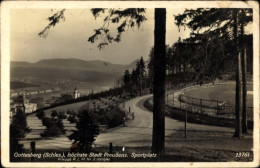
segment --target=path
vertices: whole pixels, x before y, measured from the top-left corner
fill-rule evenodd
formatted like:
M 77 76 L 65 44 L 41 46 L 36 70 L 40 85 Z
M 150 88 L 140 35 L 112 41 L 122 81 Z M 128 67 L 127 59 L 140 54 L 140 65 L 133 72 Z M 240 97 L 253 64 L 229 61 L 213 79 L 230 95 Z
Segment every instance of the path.
M 136 147 L 140 146 L 151 146 L 152 142 L 152 127 L 153 123 L 152 117 L 152 113 L 143 106 L 143 102 L 150 98 L 153 95 L 144 95 L 146 96 L 139 97 L 132 99 L 126 103 L 125 107 L 128 111 L 129 106 L 131 108 L 131 112 L 135 112 L 135 119 L 128 122 L 126 126 L 121 126 L 105 131 L 107 132 L 100 133 L 97 138 L 95 142 L 97 147 L 108 147 L 109 143 L 112 142 L 114 146 Z M 63 136 L 64 137 L 59 137 L 46 139 L 42 140 L 40 139 L 36 140 L 36 149 L 56 149 L 69 150 L 71 143 L 68 138 Z M 166 132 L 165 130 L 166 140 L 167 144 L 171 146 L 171 142 L 174 137 L 173 135 L 176 131 L 184 128 L 184 123 L 180 121 L 167 117 L 165 118 L 166 124 Z M 229 132 L 234 131 L 230 128 L 193 124 L 188 124 L 188 129 L 203 131 L 223 131 Z M 23 141 L 25 148 L 29 150 L 29 145 L 30 139 L 26 140 L 28 141 Z M 38 136 L 32 133 L 26 138 L 39 138 L 39 134 Z M 30 126 L 31 122 L 28 122 L 29 127 Z M 67 135 L 71 133 L 68 131 Z M 39 122 L 39 127 L 41 127 L 40 124 Z

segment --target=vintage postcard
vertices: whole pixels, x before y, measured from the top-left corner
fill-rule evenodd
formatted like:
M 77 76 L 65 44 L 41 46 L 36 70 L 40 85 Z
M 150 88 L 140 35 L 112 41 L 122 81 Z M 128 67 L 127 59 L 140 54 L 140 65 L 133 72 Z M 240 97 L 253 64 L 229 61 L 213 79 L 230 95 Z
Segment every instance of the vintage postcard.
M 1 6 L 1 166 L 6 167 L 259 167 L 259 4 L 255 1 L 2 1 Z

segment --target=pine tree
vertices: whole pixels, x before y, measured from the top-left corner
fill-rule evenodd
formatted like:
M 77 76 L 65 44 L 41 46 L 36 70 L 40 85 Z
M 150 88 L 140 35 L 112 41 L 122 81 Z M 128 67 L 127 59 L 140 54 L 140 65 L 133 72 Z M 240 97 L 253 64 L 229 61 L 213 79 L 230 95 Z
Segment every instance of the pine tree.
M 145 69 L 145 64 L 142 56 L 139 62 L 139 65 L 140 77 L 144 77 Z
M 175 16 L 176 24 L 179 26 L 186 26 L 192 29 L 193 33 L 191 38 L 187 39 L 191 42 L 201 43 L 200 47 L 197 49 L 201 51 L 200 54 L 206 51 L 206 55 L 204 57 L 205 62 L 201 64 L 201 68 L 199 66 L 200 72 L 196 74 L 212 79 L 216 79 L 214 78 L 220 73 L 216 70 L 221 70 L 224 64 L 236 64 L 236 96 L 235 94 L 236 106 L 235 112 L 236 120 L 236 127 L 234 137 L 241 137 L 241 85 L 242 81 L 241 72 L 241 63 L 243 64 L 244 59 L 241 59 L 242 52 L 240 50 L 241 46 L 241 42 L 239 39 L 239 33 L 244 38 L 243 27 L 252 21 L 252 9 L 247 8 L 241 9 L 219 9 L 215 8 L 209 9 L 202 9 L 200 8 L 195 10 L 186 10 L 182 15 Z M 221 46 L 221 45 L 226 47 L 218 47 L 223 54 L 217 54 L 221 56 L 215 61 L 215 62 L 208 58 L 208 47 L 213 48 L 216 46 Z M 246 99 L 243 95 L 243 108 L 246 109 Z M 244 78 L 242 86 L 246 86 L 246 78 Z M 246 116 L 246 111 L 244 111 L 242 116 Z M 242 24 L 242 28 L 239 32 L 239 28 Z M 247 121 L 244 118 L 244 126 Z M 246 95 L 246 91 L 244 89 L 244 95 Z M 200 65 L 200 64 L 196 63 L 196 65 Z M 242 68 L 246 70 L 246 67 Z M 204 45 L 206 48 L 204 49 Z
M 124 85 L 126 91 L 130 91 L 131 89 L 131 76 L 129 70 L 125 70 L 125 73 L 123 77 Z
M 26 119 L 26 115 L 24 111 L 25 110 L 19 109 L 18 108 L 16 113 L 12 118 L 12 120 L 10 126 L 10 158 L 13 159 L 14 159 L 14 153 L 17 152 L 22 152 L 24 151 L 23 146 L 24 145 L 20 143 L 19 140 L 25 137 L 27 133 L 31 132 L 30 131 L 29 127 L 28 127 Z
M 154 59 L 154 47 L 152 47 L 150 51 L 149 56 L 150 60 L 149 58 L 148 68 L 149 70 L 148 74 L 150 78 L 153 78 L 153 74 L 154 68 L 153 69 Z
M 77 143 L 80 151 L 83 152 L 88 152 L 92 149 L 91 148 L 92 145 L 99 133 L 99 127 L 97 121 L 97 117 L 86 109 L 84 110 L 79 111 L 78 116 L 79 120 L 76 124 L 76 126 L 77 130 L 73 130 L 73 132 L 68 138 L 71 140 L 73 140 L 73 144 L 76 143 Z

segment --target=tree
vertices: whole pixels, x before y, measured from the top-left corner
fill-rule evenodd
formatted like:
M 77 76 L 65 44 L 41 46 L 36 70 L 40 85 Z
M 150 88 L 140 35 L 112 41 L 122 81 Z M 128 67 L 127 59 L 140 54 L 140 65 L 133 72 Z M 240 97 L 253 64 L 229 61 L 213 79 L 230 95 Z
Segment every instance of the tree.
M 152 152 L 159 154 L 160 159 L 163 159 L 164 153 L 165 143 L 164 145 L 165 139 L 165 90 L 166 68 L 166 59 L 165 38 L 166 32 L 166 9 L 164 8 L 156 8 L 155 11 L 155 19 L 154 42 L 154 67 L 153 94 L 153 124 L 152 147 Z
M 83 152 L 89 152 L 91 149 L 92 144 L 99 133 L 99 127 L 97 121 L 97 117 L 86 109 L 84 110 L 79 111 L 78 116 L 79 120 L 76 124 L 76 126 L 77 130 L 73 130 L 73 132 L 68 138 L 71 140 L 73 140 L 73 144 L 76 143 L 77 143 L 80 151 Z
M 142 56 L 139 62 L 138 67 L 140 74 L 140 78 L 139 76 L 140 80 L 140 88 L 141 86 L 140 91 L 140 95 L 143 95 L 143 87 L 144 89 L 143 84 L 145 83 L 144 79 L 145 80 L 144 76 L 145 74 L 145 64 Z
M 57 117 L 59 118 L 57 119 L 66 119 L 67 117 L 65 113 L 61 111 L 59 112 Z
M 132 86 L 134 91 L 135 92 L 136 92 L 138 84 L 139 80 L 138 82 L 139 76 L 139 71 L 137 69 L 133 69 L 131 75 Z
M 40 109 L 42 110 L 40 110 L 36 112 L 36 116 L 40 119 L 44 118 L 45 117 L 45 113 L 44 110 Z
M 242 49 L 241 67 L 242 69 L 242 133 L 247 133 L 247 99 L 247 83 L 246 79 L 247 69 L 247 55 L 245 46 L 244 31 L 244 24 L 245 12 L 243 9 L 241 12 L 241 18 L 240 16 L 241 24 L 241 29 L 240 38 Z
M 142 56 L 139 62 L 137 70 L 138 69 L 139 69 L 140 75 L 140 77 L 144 77 L 145 69 L 145 64 L 143 58 Z
M 52 118 L 46 117 L 44 118 L 42 118 L 42 124 L 46 127 L 43 133 L 41 133 L 41 136 L 44 137 L 53 137 L 61 135 L 61 134 L 65 134 L 65 129 L 63 124 L 62 119 L 59 118 L 57 119 L 53 117 Z
M 150 78 L 153 78 L 153 74 L 154 68 L 153 69 L 154 59 L 154 47 L 152 47 L 150 51 L 149 56 L 150 60 L 149 58 L 148 69 L 149 69 L 148 74 Z
M 10 158 L 13 159 L 14 159 L 14 153 L 16 152 L 20 152 L 20 153 L 24 151 L 23 146 L 24 145 L 19 142 L 20 139 L 25 137 L 26 134 L 30 132 L 30 130 L 27 124 L 26 118 L 26 114 L 25 114 L 24 110 L 20 109 L 17 109 L 17 111 L 15 115 L 13 117 L 10 126 Z
M 143 58 L 142 56 L 140 60 L 136 62 L 136 69 L 134 69 L 132 73 L 133 77 L 133 82 L 135 86 L 140 86 L 140 95 L 142 95 L 143 91 L 142 93 L 143 87 L 143 80 L 145 72 L 145 64 Z
M 164 116 L 165 94 L 165 54 L 165 37 L 166 27 L 165 29 L 166 21 L 166 9 L 155 9 L 155 30 L 154 35 L 155 39 L 154 44 L 154 71 L 153 85 L 154 91 L 154 100 L 153 118 L 154 116 L 153 126 L 152 151 L 159 154 L 161 158 L 164 153 L 164 133 L 165 125 Z M 119 42 L 121 39 L 121 35 L 125 30 L 128 27 L 132 28 L 136 26 L 139 28 L 142 22 L 146 21 L 146 17 L 144 16 L 145 10 L 144 8 L 112 9 L 97 8 L 93 9 L 90 9 L 95 18 L 99 16 L 103 13 L 107 13 L 107 15 L 104 19 L 104 23 L 102 27 L 94 30 L 94 36 L 89 37 L 88 41 L 92 43 L 98 40 L 100 40 L 98 47 L 100 49 L 104 46 L 109 44 L 113 42 Z M 38 34 L 41 37 L 45 38 L 48 33 L 48 30 L 52 27 L 62 19 L 64 19 L 64 11 L 66 10 L 62 10 L 47 19 L 51 22 L 46 26 L 44 30 Z M 116 35 L 113 36 L 108 28 L 110 24 L 119 24 Z
M 58 114 L 57 110 L 52 110 L 51 116 L 54 118 L 54 117 L 58 116 Z
M 239 137 L 239 139 L 242 135 L 242 131 L 241 116 L 241 80 L 241 52 L 239 51 L 238 34 L 238 11 L 236 10 L 234 10 L 234 30 L 234 41 L 236 45 L 235 55 L 237 55 L 237 62 L 236 79 L 236 103 L 235 107 L 236 125 L 235 130 L 234 137 Z
M 166 61 L 167 59 L 166 64 L 166 68 L 168 72 L 167 75 L 170 74 L 171 70 L 171 66 L 173 61 L 173 49 L 169 46 L 167 44 L 166 49 Z
M 130 91 L 131 83 L 131 76 L 129 70 L 125 70 L 125 73 L 123 77 L 124 86 L 126 91 Z
M 201 72 L 197 74 L 208 77 L 213 80 L 219 73 L 215 71 L 220 69 L 216 67 L 220 67 L 225 64 L 226 57 L 229 57 L 236 62 L 236 107 L 235 111 L 236 121 L 236 127 L 234 135 L 236 138 L 241 136 L 241 84 L 241 61 L 244 62 L 241 58 L 241 41 L 237 38 L 240 33 L 244 38 L 243 29 L 239 31 L 238 27 L 242 24 L 243 26 L 248 24 L 248 23 L 252 22 L 252 9 L 244 8 L 246 9 L 219 9 L 215 8 L 209 9 L 202 9 L 200 8 L 195 10 L 186 10 L 182 15 L 175 16 L 176 24 L 179 26 L 187 26 L 193 30 L 192 37 L 189 38 L 190 41 L 202 43 L 206 44 L 205 52 L 206 50 L 205 61 L 200 65 L 203 67 Z M 224 51 L 223 47 L 219 47 L 223 52 L 222 56 L 218 59 L 216 63 L 210 65 L 215 65 L 215 70 L 214 71 L 210 70 L 211 66 L 209 67 L 205 66 L 211 61 L 208 57 L 208 46 L 216 46 L 216 44 L 220 46 L 224 44 L 227 46 Z M 200 50 L 203 51 L 203 45 L 201 45 Z M 245 11 L 246 15 L 242 15 Z M 246 85 L 246 81 L 242 82 Z M 247 101 L 244 98 L 243 102 Z M 247 104 L 243 103 L 244 107 Z M 214 43 L 211 41 L 215 41 Z M 248 121 L 244 121 L 245 123 Z

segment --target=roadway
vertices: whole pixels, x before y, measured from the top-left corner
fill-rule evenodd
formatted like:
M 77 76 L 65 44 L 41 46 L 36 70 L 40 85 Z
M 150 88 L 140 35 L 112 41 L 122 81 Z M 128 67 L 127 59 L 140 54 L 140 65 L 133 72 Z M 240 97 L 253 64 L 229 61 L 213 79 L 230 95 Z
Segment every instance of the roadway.
M 131 112 L 134 112 L 135 116 L 134 120 L 129 120 L 126 124 L 126 126 L 121 126 L 114 129 L 109 130 L 105 133 L 100 134 L 97 138 L 95 142 L 95 144 L 100 145 L 108 145 L 111 141 L 114 145 L 119 146 L 135 146 L 133 147 L 142 146 L 151 146 L 152 140 L 152 135 L 153 117 L 151 112 L 143 106 L 144 101 L 145 101 L 150 98 L 151 98 L 152 95 L 145 95 L 147 96 L 138 97 L 126 102 L 125 107 L 127 111 L 130 106 Z M 166 136 L 170 136 L 174 132 L 173 128 L 176 129 L 183 127 L 183 123 L 180 122 L 166 117 Z
M 152 112 L 145 108 L 143 104 L 148 99 L 152 97 L 152 95 L 147 95 L 139 97 L 130 100 L 130 101 L 126 102 L 125 108 L 127 111 L 130 106 L 131 112 L 134 112 L 135 116 L 134 120 L 127 122 L 125 126 L 121 126 L 114 129 L 108 130 L 104 133 L 101 133 L 97 138 L 95 142 L 96 146 L 107 146 L 110 142 L 117 146 L 126 146 L 130 147 L 147 146 L 151 146 L 152 142 L 152 135 L 153 117 Z M 166 142 L 171 142 L 174 138 L 174 133 L 179 130 L 184 130 L 184 122 L 180 121 L 167 117 L 165 117 L 165 132 Z M 188 130 L 201 131 L 216 131 L 231 132 L 234 130 L 231 128 L 221 127 L 196 124 L 187 123 Z M 170 145 L 171 143 L 167 144 Z
M 128 147 L 144 147 L 151 146 L 152 142 L 152 127 L 153 125 L 152 112 L 145 108 L 143 104 L 146 100 L 152 97 L 152 95 L 144 95 L 146 96 L 137 97 L 125 103 L 125 110 L 128 110 L 129 106 L 131 108 L 131 112 L 134 112 L 135 116 L 134 120 L 129 120 L 126 122 L 126 126 L 121 126 L 104 131 L 99 134 L 95 142 L 95 147 L 108 147 L 109 143 L 113 143 L 113 146 Z M 36 149 L 46 149 L 68 150 L 72 142 L 65 136 L 44 139 L 40 138 L 39 132 L 38 131 L 29 136 L 27 136 L 23 142 L 25 149 L 30 149 L 29 143 L 33 138 L 36 142 Z M 184 130 L 184 122 L 180 121 L 167 117 L 165 117 L 165 127 L 166 145 L 171 145 L 174 138 L 174 133 L 179 130 Z M 188 130 L 209 131 L 217 131 L 232 132 L 233 130 L 232 128 L 218 127 L 214 126 L 210 126 L 195 124 L 187 123 Z M 39 120 L 38 126 L 42 127 L 40 122 Z M 66 133 L 68 136 L 69 132 Z

